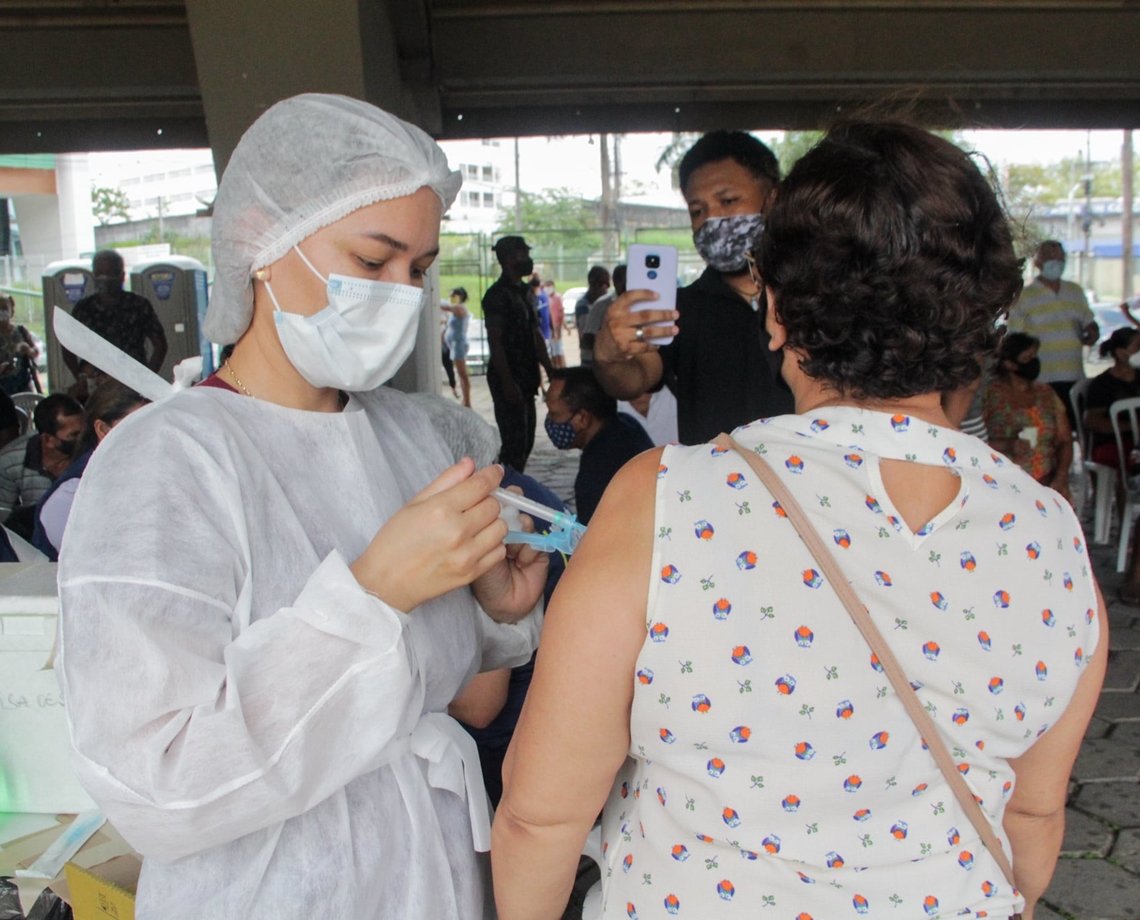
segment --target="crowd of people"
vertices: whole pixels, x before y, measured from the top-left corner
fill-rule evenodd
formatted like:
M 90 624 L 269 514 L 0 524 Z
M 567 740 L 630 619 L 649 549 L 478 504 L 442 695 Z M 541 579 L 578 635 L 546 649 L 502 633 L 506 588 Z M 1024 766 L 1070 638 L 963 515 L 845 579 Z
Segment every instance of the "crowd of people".
M 835 127 L 783 177 L 769 148 L 742 131 L 705 134 L 680 162 L 680 185 L 705 271 L 662 311 L 649 291 L 625 289 L 625 265 L 591 267 L 584 297 L 564 303 L 521 235 L 494 242 L 501 275 L 481 298 L 495 426 L 471 411 L 468 290 L 451 290 L 438 345 L 454 371 L 453 399 L 383 387 L 412 350 L 442 218 L 461 185 L 438 146 L 420 129 L 357 99 L 308 93 L 273 105 L 243 135 L 221 180 L 212 218 L 216 275 L 204 329 L 227 357 L 208 379 L 153 405 L 113 380 L 91 389 L 83 406 L 61 393 L 39 403 L 34 431 L 0 451 L 0 493 L 10 509 L 33 509 L 29 539 L 60 562 L 60 670 L 79 778 L 143 861 L 135 911 L 140 919 L 208 916 L 561 918 L 588 835 L 601 818 L 601 917 L 716 916 L 773 903 L 790 916 L 1031 916 L 1058 858 L 1069 774 L 1100 689 L 1107 656 L 1106 615 L 1068 489 L 1074 421 L 1067 392 L 1084 371 L 1072 358 L 1098 331 L 1063 275 L 1059 243 L 1037 251 L 1038 279 L 1024 287 L 1008 219 L 975 162 L 950 142 L 906 123 L 846 122 Z M 500 485 L 589 525 L 569 561 L 507 533 L 553 522 L 505 520 Z M 1105 463 L 1107 405 L 1136 388 L 1137 332 L 1104 343 L 1113 366 L 1087 388 L 1088 428 Z M 572 496 L 558 496 L 526 473 L 542 398 L 549 442 L 581 453 Z M 161 367 L 166 344 L 142 331 L 134 344 L 144 364 Z M 102 260 L 100 297 L 121 296 L 122 266 Z M 582 366 L 566 366 L 566 310 L 574 314 Z

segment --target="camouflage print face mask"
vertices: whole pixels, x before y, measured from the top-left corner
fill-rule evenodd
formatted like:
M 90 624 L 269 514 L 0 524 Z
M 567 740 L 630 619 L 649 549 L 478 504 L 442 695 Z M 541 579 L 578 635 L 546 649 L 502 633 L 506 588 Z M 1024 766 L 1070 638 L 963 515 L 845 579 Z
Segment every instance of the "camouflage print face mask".
M 693 233 L 694 243 L 699 253 L 708 265 L 723 273 L 738 273 L 746 268 L 746 256 L 758 247 L 765 226 L 764 217 L 760 213 L 709 218 Z

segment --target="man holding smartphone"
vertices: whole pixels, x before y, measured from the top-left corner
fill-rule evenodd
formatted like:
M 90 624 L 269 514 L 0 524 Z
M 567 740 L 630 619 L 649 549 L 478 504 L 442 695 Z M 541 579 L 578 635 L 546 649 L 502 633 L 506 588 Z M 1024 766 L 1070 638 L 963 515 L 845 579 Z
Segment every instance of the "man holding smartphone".
M 654 298 L 650 292 L 631 290 L 613 302 L 595 342 L 594 370 L 602 386 L 615 398 L 629 400 L 647 392 L 663 380 L 677 397 L 679 440 L 685 444 L 701 443 L 752 420 L 794 411 L 791 394 L 779 376 L 779 355 L 768 351 L 769 338 L 764 327 L 766 309 L 761 284 L 747 262 L 763 231 L 763 214 L 780 178 L 777 159 L 765 145 L 745 132 L 716 131 L 705 135 L 687 152 L 680 165 L 681 189 L 689 209 L 695 245 L 709 266 L 697 281 L 677 292 L 677 311 L 633 310 L 634 305 Z M 659 347 L 650 343 L 647 328 L 656 325 L 661 336 L 674 335 L 672 343 Z

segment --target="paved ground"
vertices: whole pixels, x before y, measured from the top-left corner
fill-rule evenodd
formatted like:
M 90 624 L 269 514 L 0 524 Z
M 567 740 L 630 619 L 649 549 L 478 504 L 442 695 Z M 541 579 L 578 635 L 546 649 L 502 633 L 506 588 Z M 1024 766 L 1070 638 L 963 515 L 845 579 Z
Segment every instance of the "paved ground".
M 1035 916 L 1039 920 L 1140 920 L 1140 691 L 1140 608 L 1124 604 L 1116 594 L 1122 577 L 1115 572 L 1115 541 L 1107 546 L 1091 548 L 1090 555 L 1109 609 L 1110 633 L 1110 658 L 1104 691 L 1073 772 L 1067 811 L 1067 824 L 1061 857 L 1052 884 Z M 527 473 L 542 481 L 564 499 L 572 502 L 579 450 L 561 451 L 554 448 L 542 429 L 543 407 L 539 402 L 538 434 Z M 494 418 L 484 376 L 473 377 L 473 407 L 493 424 Z M 569 911 L 566 918 L 579 916 Z M 1080 492 L 1074 482 L 1074 496 Z M 1085 528 L 1091 532 L 1091 518 Z

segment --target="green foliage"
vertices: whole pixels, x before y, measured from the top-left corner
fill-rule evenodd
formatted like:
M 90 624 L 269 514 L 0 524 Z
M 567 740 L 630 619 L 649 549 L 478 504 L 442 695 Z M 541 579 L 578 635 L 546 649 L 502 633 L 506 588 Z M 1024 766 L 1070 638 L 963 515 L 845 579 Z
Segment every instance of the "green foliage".
M 668 166 L 670 172 L 672 189 L 680 190 L 679 171 L 679 165 L 686 152 L 700 138 L 701 134 L 686 132 L 674 132 L 671 141 L 660 154 L 655 164 L 655 171 L 660 172 Z
M 632 242 L 653 245 L 672 245 L 682 252 L 687 250 L 695 252 L 691 230 L 687 228 L 635 228 Z
M 1071 192 L 1078 201 L 1085 196 L 1084 179 L 1089 173 L 1083 158 L 1066 158 L 1055 164 L 1010 164 L 1002 169 L 1002 184 L 1010 210 L 1015 216 L 1023 217 L 1031 214 L 1033 210 L 1067 200 Z M 1091 172 L 1091 196 L 1096 197 L 1119 197 L 1123 192 L 1123 176 L 1119 160 L 1108 162 L 1093 162 Z M 1140 159 L 1134 162 L 1133 188 L 1140 189 Z
M 602 243 L 602 234 L 596 229 L 598 221 L 596 205 L 565 188 L 545 190 L 538 194 L 523 192 L 521 197 L 520 212 L 523 234 L 533 249 L 569 251 L 587 253 L 598 250 Z M 514 234 L 514 211 L 503 214 L 495 235 Z
M 779 161 L 781 176 L 786 176 L 797 161 L 823 137 L 823 131 L 786 131 L 781 139 L 773 139 L 767 142 Z
M 101 225 L 106 225 L 113 222 L 125 222 L 129 220 L 129 198 L 121 189 L 109 187 L 92 187 L 91 191 L 92 213 Z

